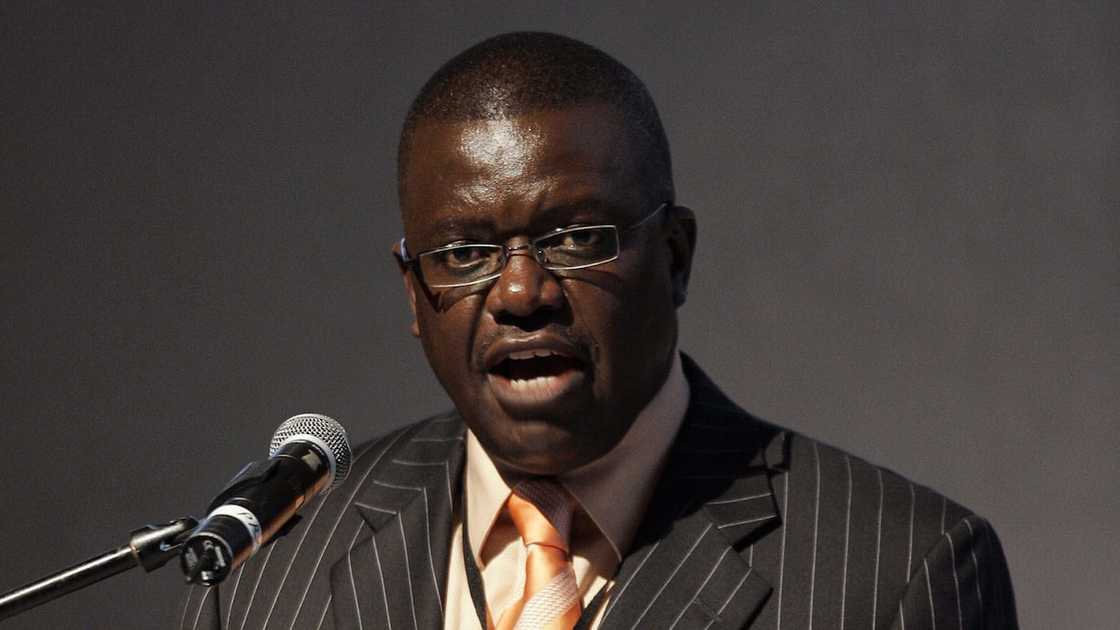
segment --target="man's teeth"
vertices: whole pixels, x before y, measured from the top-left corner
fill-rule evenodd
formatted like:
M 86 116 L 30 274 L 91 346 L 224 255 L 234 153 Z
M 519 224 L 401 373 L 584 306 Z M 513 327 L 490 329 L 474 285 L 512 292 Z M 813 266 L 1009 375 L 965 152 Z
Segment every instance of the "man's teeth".
M 538 376 L 529 378 L 512 378 L 508 381 L 514 389 L 529 391 L 538 391 L 554 382 L 558 379 L 553 376 Z
M 564 389 L 564 381 L 560 378 L 553 376 L 539 376 L 531 378 L 521 379 L 515 378 L 508 381 L 512 394 L 523 401 L 547 401 L 559 395 Z
M 517 360 L 524 360 L 539 357 L 560 356 L 564 356 L 559 353 L 546 349 L 533 349 L 529 350 L 518 351 L 510 353 L 507 357 L 508 359 Z

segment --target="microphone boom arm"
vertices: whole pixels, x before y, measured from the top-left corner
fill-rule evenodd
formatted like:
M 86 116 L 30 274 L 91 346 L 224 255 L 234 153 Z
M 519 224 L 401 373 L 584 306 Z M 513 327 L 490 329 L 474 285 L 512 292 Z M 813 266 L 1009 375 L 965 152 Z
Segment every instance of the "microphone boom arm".
M 161 525 L 147 525 L 130 533 L 129 543 L 9 592 L 0 597 L 0 620 L 7 618 L 140 565 L 147 573 L 161 567 L 178 554 L 183 543 L 198 524 L 195 518 L 182 517 Z

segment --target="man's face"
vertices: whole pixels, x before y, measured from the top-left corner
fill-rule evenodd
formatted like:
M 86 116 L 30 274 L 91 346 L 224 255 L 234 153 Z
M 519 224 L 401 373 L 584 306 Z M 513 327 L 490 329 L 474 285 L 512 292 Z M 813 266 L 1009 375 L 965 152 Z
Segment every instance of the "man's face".
M 535 474 L 558 474 L 594 460 L 615 446 L 668 374 L 677 333 L 674 294 L 681 300 L 691 258 L 694 227 L 687 209 L 666 209 L 634 231 L 622 233 L 619 259 L 587 269 L 551 272 L 542 268 L 525 249 L 513 254 L 496 281 L 475 287 L 427 290 L 410 271 L 404 276 L 414 315 L 413 333 L 420 338 L 430 365 L 465 420 L 499 468 Z M 619 116 L 609 106 L 590 104 L 560 110 L 532 112 L 507 119 L 452 122 L 424 122 L 415 130 L 403 183 L 402 207 L 407 247 L 413 253 L 457 242 L 526 244 L 528 239 L 558 227 L 603 224 L 629 225 L 653 211 L 662 200 L 650 203 L 643 194 L 637 160 Z

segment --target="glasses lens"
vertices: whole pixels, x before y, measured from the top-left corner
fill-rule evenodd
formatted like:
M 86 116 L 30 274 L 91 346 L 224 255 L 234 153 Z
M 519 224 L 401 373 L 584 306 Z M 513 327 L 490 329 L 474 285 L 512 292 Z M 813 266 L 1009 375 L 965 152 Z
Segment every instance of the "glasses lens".
M 547 266 L 553 269 L 561 269 L 583 267 L 611 260 L 618 255 L 619 247 L 617 232 L 614 226 L 590 226 L 573 228 L 549 235 L 536 241 L 536 245 L 543 253 L 543 257 Z
M 501 246 L 480 244 L 466 244 L 453 246 L 419 255 L 419 265 L 425 281 L 432 288 L 443 288 L 467 285 L 485 278 L 500 271 L 502 250 Z

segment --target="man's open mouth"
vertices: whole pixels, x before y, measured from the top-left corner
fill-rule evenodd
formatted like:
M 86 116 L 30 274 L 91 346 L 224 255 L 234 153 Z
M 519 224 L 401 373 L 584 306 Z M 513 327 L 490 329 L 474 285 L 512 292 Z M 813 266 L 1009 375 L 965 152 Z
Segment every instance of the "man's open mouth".
M 554 405 L 584 382 L 586 366 L 584 362 L 576 358 L 550 349 L 537 348 L 511 352 L 490 369 L 488 378 L 495 396 L 504 407 L 515 413 L 532 413 L 547 412 L 550 405 Z
M 492 372 L 502 377 L 516 382 L 533 380 L 539 378 L 557 376 L 569 370 L 581 370 L 584 366 L 579 360 L 547 350 L 529 350 L 512 353 L 494 367 Z

